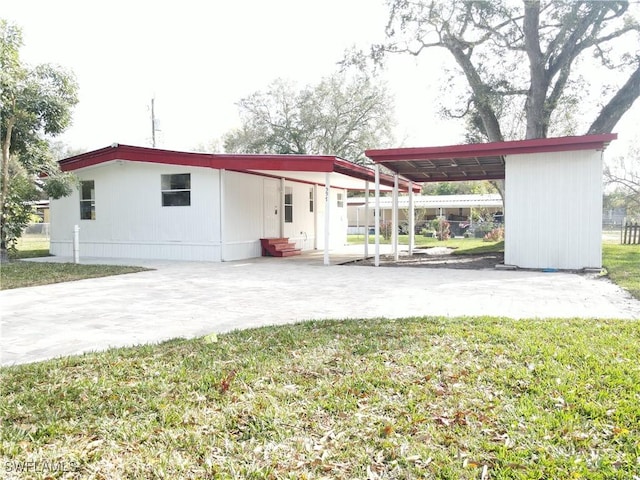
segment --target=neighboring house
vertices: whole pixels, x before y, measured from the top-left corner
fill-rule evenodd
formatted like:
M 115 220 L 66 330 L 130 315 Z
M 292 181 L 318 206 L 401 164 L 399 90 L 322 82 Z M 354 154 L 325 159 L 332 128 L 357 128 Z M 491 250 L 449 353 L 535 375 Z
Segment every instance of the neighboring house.
M 414 196 L 413 200 L 416 220 L 415 225 L 417 234 L 424 227 L 426 222 L 440 216 L 454 222 L 470 222 L 473 212 L 489 215 L 498 214 L 503 211 L 503 202 L 499 194 L 469 194 L 467 195 L 436 195 Z M 366 226 L 373 227 L 375 219 L 374 213 L 375 199 L 371 196 L 365 209 L 366 200 L 364 196 L 355 196 L 348 199 L 347 218 L 348 216 L 349 233 L 363 233 Z M 400 196 L 398 200 L 399 216 L 399 224 L 402 227 L 408 223 L 409 196 Z M 392 196 L 380 197 L 381 222 L 390 221 L 392 217 Z M 368 218 L 364 211 L 368 211 Z
M 619 207 L 615 208 L 608 208 L 603 210 L 603 227 L 609 227 L 622 226 L 624 223 L 627 216 L 627 211 L 626 207 Z
M 83 256 L 218 261 L 229 261 L 261 256 L 260 239 L 287 237 L 300 250 L 336 248 L 345 244 L 347 228 L 346 199 L 348 190 L 364 190 L 369 182 L 374 182 L 374 170 L 332 156 L 290 155 L 235 155 L 180 152 L 115 144 L 109 147 L 60 160 L 61 170 L 74 172 L 80 180 L 80 188 L 70 196 L 51 201 L 51 254 L 70 257 L 73 253 L 73 232 L 76 225 L 80 228 L 80 251 Z M 393 185 L 393 177 L 381 175 L 381 183 L 389 190 Z M 400 187 L 406 189 L 409 183 L 402 181 Z

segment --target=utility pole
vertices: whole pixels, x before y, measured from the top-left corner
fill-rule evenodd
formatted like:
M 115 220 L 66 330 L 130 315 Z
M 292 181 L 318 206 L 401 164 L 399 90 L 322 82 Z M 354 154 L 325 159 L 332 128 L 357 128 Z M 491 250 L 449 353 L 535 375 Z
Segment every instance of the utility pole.
M 151 115 L 152 137 L 152 147 L 155 148 L 156 146 L 156 122 L 154 105 L 155 101 L 155 98 L 151 98 Z

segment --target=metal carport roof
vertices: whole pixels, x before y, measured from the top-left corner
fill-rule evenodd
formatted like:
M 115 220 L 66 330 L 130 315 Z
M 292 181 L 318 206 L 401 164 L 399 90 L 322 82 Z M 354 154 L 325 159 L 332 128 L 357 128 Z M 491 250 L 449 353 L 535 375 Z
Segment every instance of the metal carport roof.
M 489 180 L 505 179 L 505 156 L 517 154 L 582 150 L 604 149 L 609 142 L 617 137 L 616 133 L 594 135 L 524 140 L 447 146 L 370 150 L 364 151 L 367 157 L 410 180 L 418 183 L 448 181 Z

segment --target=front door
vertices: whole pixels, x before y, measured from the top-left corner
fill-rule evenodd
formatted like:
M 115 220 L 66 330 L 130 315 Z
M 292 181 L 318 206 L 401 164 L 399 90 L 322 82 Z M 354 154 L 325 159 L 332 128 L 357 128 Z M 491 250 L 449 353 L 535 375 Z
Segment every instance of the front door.
M 263 238 L 276 238 L 280 237 L 280 197 L 279 186 L 280 182 L 278 179 L 268 178 L 263 178 L 263 204 L 264 226 Z

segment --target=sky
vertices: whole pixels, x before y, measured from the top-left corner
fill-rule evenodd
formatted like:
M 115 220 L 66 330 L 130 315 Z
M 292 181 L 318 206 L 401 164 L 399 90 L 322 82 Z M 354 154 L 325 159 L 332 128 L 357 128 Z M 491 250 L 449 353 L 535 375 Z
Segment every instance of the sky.
M 217 140 L 231 129 L 240 126 L 237 103 L 240 99 L 265 88 L 276 78 L 288 79 L 303 87 L 337 71 L 345 50 L 354 46 L 362 48 L 383 40 L 388 11 L 382 0 L 185 0 L 168 2 L 140 0 L 83 1 L 79 0 L 22 0 L 4 3 L 0 16 L 21 27 L 25 44 L 21 51 L 22 62 L 30 64 L 54 63 L 74 71 L 79 85 L 79 102 L 74 111 L 72 126 L 59 139 L 74 149 L 93 150 L 117 143 L 151 147 L 151 98 L 155 99 L 155 115 L 158 120 L 156 147 L 180 150 L 193 150 Z M 438 66 L 438 55 L 427 57 L 396 56 L 390 60 L 383 75 L 395 100 L 396 136 L 399 146 L 434 146 L 462 143 L 464 131 L 460 122 L 442 119 L 437 110 L 444 73 Z M 624 149 L 637 130 L 640 119 L 640 105 L 635 105 L 615 130 L 622 138 L 610 147 L 615 153 Z

